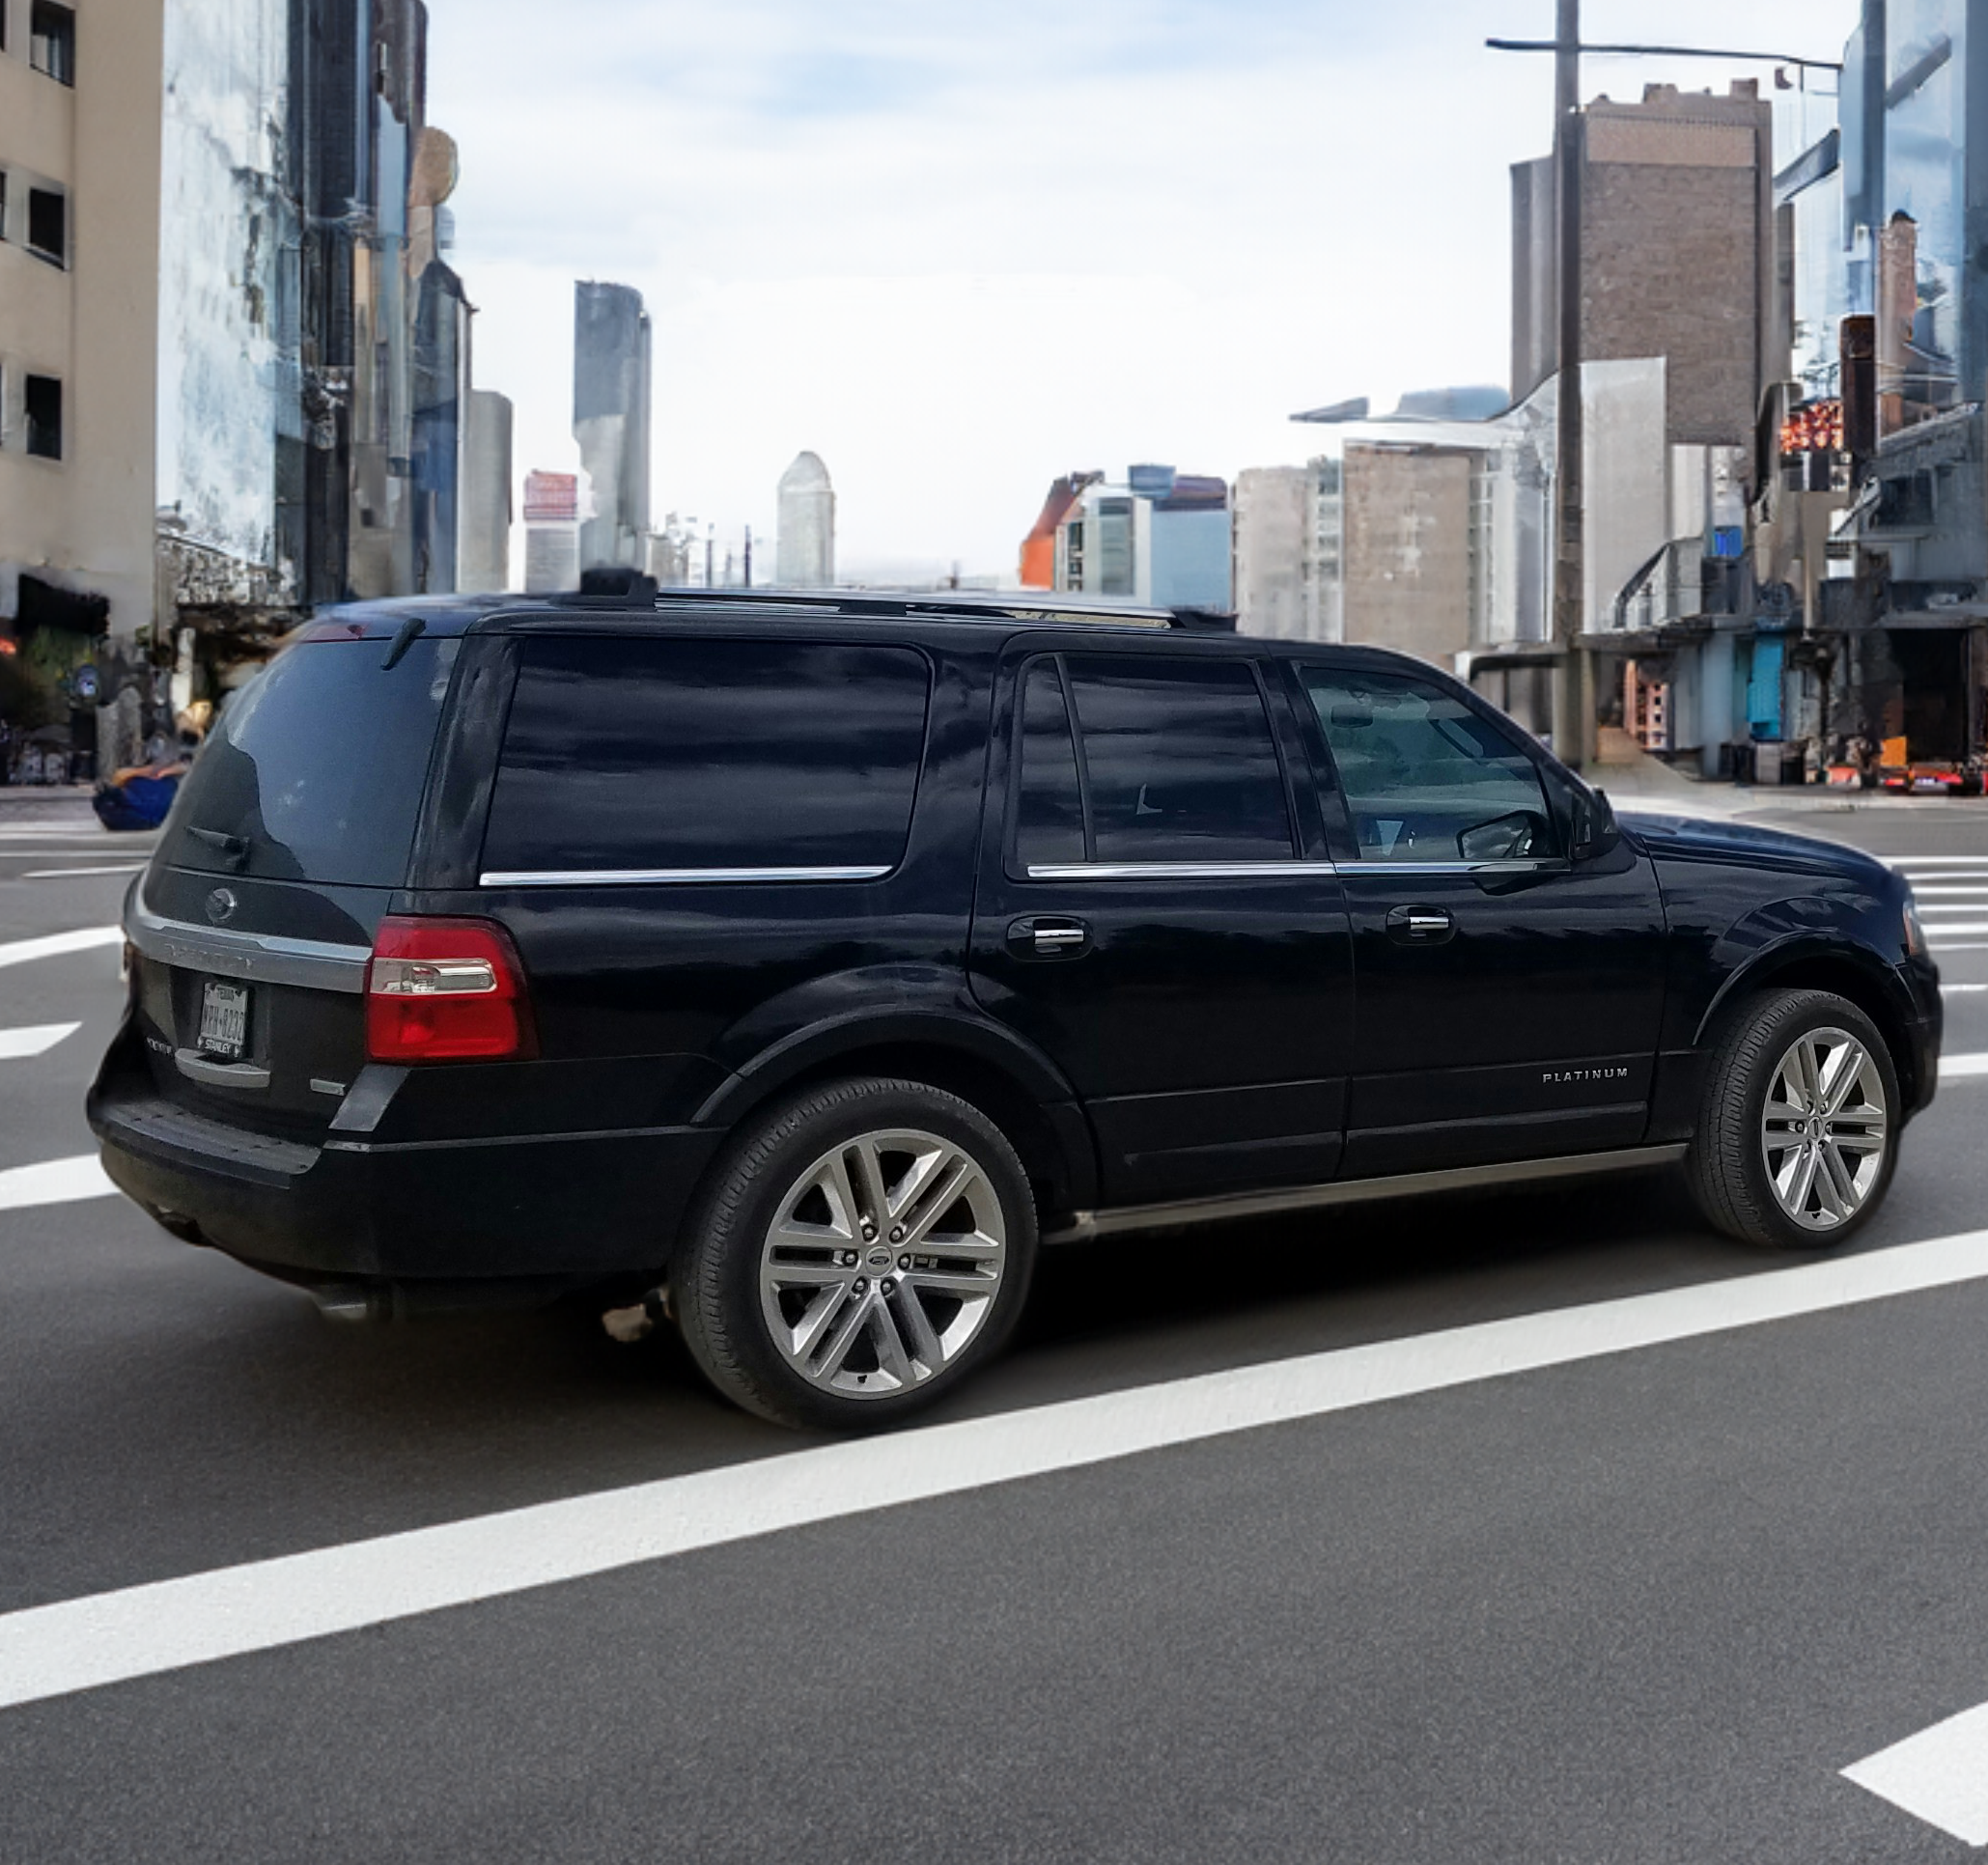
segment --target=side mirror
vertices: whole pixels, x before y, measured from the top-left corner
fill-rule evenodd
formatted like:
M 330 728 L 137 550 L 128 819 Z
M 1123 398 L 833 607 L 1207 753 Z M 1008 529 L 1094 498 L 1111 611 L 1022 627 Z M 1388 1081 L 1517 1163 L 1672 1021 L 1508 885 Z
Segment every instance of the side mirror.
M 1571 858 L 1577 862 L 1599 858 L 1613 849 L 1621 839 L 1611 804 L 1605 792 L 1582 785 L 1574 793 Z
M 1459 858 L 1468 862 L 1487 863 L 1533 857 L 1542 846 L 1552 846 L 1546 821 L 1536 811 L 1517 811 L 1460 832 L 1457 838 Z

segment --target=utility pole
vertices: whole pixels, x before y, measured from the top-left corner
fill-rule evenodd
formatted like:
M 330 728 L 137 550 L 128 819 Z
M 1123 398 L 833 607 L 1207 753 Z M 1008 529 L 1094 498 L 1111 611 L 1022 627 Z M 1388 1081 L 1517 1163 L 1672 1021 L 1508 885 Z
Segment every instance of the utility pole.
M 1555 663 L 1553 718 L 1554 747 L 1560 760 L 1577 769 L 1586 761 L 1591 707 L 1584 655 L 1577 644 L 1584 622 L 1584 526 L 1582 286 L 1583 125 L 1581 113 L 1581 0 L 1558 0 L 1555 52 L 1555 180 L 1558 299 L 1555 556 L 1553 596 L 1554 639 L 1561 654 Z

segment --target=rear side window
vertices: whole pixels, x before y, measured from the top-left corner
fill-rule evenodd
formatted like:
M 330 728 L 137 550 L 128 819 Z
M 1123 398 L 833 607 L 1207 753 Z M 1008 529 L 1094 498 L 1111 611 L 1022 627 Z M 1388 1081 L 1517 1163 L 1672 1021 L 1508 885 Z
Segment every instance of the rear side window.
M 491 875 L 676 873 L 894 868 L 905 850 L 923 751 L 930 685 L 925 659 L 908 649 L 808 643 L 576 637 L 538 639 L 526 644 L 505 738 L 481 866 Z
M 182 786 L 161 849 L 167 864 L 196 870 L 337 884 L 399 887 L 405 879 L 432 748 L 459 642 L 453 639 L 417 639 L 391 670 L 381 667 L 389 644 L 378 638 L 301 643 L 287 650 L 224 707 L 219 725 Z
M 1084 859 L 1106 864 L 1290 860 L 1295 852 L 1286 790 L 1267 710 L 1251 665 L 1239 661 L 1079 654 L 1038 660 L 1026 672 L 1017 811 L 1017 855 L 1023 867 Z

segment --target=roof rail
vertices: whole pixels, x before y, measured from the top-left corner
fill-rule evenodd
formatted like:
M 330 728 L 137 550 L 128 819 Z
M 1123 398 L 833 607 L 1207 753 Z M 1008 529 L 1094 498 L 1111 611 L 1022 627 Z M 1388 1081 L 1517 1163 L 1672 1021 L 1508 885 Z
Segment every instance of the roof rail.
M 904 591 L 842 588 L 826 589 L 658 587 L 652 579 L 633 571 L 604 568 L 584 573 L 581 590 L 531 599 L 573 607 L 639 606 L 657 609 L 731 607 L 790 610 L 826 615 L 882 618 L 910 615 L 966 620 L 1016 621 L 1234 632 L 1237 619 L 1229 612 L 1198 607 L 1162 608 L 1045 591 Z

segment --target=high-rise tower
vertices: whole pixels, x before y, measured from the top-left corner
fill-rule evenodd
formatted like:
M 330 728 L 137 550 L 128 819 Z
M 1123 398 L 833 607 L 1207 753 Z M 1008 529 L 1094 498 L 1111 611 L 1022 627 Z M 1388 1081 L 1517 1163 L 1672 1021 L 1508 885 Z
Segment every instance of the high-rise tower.
M 650 518 L 649 480 L 652 376 L 652 328 L 639 292 L 625 286 L 588 281 L 575 287 L 574 403 L 574 433 L 594 490 L 594 516 L 582 528 L 580 547 L 582 569 L 611 564 L 643 568 Z
M 780 480 L 778 497 L 777 581 L 790 588 L 822 588 L 833 585 L 835 574 L 835 497 L 828 472 L 821 459 L 810 451 L 799 455 Z

